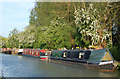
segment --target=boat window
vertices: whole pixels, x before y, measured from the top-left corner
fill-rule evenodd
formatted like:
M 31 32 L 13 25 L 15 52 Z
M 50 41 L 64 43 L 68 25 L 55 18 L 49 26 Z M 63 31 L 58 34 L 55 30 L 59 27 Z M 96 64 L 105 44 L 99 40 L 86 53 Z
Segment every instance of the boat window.
M 30 55 L 32 53 L 30 50 Z
M 64 52 L 63 55 L 63 57 L 67 57 L 67 52 Z
M 37 50 L 36 55 L 38 55 L 38 51 Z
M 32 51 L 32 54 L 34 54 L 34 51 Z
M 25 54 L 27 51 L 28 50 L 25 50 Z
M 44 56 L 45 56 L 45 53 L 42 53 L 39 55 Z
M 80 52 L 79 54 L 79 58 L 82 59 L 83 59 L 84 55 L 84 52 Z
M 92 47 L 91 47 L 90 49 L 96 49 Z
M 45 56 L 47 56 L 47 53 L 45 53 Z

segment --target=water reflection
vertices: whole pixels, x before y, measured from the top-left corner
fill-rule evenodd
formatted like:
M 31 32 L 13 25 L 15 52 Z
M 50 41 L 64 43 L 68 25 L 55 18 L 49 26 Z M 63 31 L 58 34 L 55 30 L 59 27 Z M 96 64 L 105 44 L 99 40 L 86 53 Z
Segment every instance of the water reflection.
M 87 70 L 85 66 L 83 65 L 78 65 L 64 64 L 52 62 L 50 61 L 51 62 L 46 61 L 42 61 L 38 58 L 27 57 L 23 56 L 8 55 L 2 54 L 2 65 L 3 75 L 6 77 L 116 77 L 118 76 L 117 72 L 113 71 L 115 72 L 106 72 L 91 70 Z

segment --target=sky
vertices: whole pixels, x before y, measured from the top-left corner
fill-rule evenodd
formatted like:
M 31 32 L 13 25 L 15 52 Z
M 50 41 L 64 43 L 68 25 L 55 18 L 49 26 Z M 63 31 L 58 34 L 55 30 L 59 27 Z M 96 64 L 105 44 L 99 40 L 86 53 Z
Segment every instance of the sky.
M 24 29 L 28 24 L 29 26 L 29 18 L 31 9 L 34 7 L 34 1 L 25 1 L 27 2 L 23 1 L 15 1 L 13 0 L 8 2 L 7 0 L 3 0 L 5 1 L 0 1 L 0 36 L 7 37 L 8 37 L 8 36 L 10 32 L 11 31 L 15 28 L 16 28 L 20 31 L 24 31 Z

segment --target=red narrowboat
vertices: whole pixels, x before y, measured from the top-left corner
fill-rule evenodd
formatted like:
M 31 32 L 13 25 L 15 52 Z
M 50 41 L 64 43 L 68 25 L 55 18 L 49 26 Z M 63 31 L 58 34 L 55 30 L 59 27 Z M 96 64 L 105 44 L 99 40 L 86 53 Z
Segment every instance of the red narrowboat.
M 39 59 L 48 59 L 48 52 L 47 54 L 46 50 L 34 49 L 23 49 L 23 53 L 22 54 L 26 56 L 39 57 L 41 58 Z
M 23 53 L 22 54 L 27 56 L 40 57 L 40 51 L 36 49 L 23 49 Z

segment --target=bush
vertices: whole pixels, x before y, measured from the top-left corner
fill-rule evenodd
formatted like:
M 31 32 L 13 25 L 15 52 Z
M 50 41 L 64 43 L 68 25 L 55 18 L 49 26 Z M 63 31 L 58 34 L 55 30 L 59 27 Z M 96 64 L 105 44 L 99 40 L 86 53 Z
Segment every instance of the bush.
M 110 51 L 112 55 L 115 60 L 120 61 L 120 46 L 113 46 L 110 50 Z

